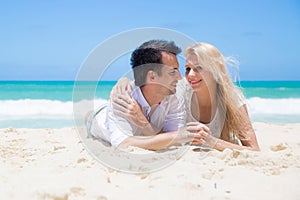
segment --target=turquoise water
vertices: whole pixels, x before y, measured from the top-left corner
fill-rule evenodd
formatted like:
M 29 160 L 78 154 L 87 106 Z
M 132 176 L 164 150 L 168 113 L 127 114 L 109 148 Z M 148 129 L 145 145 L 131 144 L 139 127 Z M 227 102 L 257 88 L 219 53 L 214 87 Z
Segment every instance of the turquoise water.
M 108 99 L 110 91 L 116 82 L 114 81 L 90 82 L 56 81 L 0 81 L 0 128 L 9 127 L 41 128 L 48 127 L 58 127 L 74 126 L 73 117 L 73 101 L 90 100 L 96 99 L 100 103 Z M 280 123 L 291 123 L 300 122 L 300 81 L 242 81 L 237 85 L 240 85 L 246 97 L 246 101 L 251 119 L 253 121 Z M 76 90 L 74 94 L 74 83 Z
M 31 99 L 40 99 L 57 100 L 65 102 L 68 101 L 72 101 L 74 81 L 0 81 L 0 100 L 8 100 Z M 244 94 L 247 98 L 255 97 L 266 98 L 300 98 L 300 81 L 242 81 L 237 85 L 241 86 L 242 90 Z M 94 86 L 97 85 L 95 96 L 99 98 L 108 99 L 109 97 L 109 93 L 112 88 L 116 83 L 116 81 L 103 81 L 101 82 L 79 82 L 82 86 L 81 92 L 83 96 L 87 93 L 94 92 Z
M 0 81 L 0 100 L 9 100 L 32 99 L 39 99 L 56 100 L 64 102 L 68 101 L 72 101 L 74 81 Z M 116 81 L 107 81 L 103 82 L 78 82 L 82 86 L 81 90 L 82 96 L 89 93 L 94 92 L 93 90 L 95 85 L 97 86 L 95 96 L 100 98 L 107 99 L 109 98 L 109 92 L 112 88 L 115 85 Z
M 247 98 L 255 97 L 266 98 L 300 98 L 300 81 L 241 81 L 240 84 L 242 88 L 242 90 L 244 94 Z

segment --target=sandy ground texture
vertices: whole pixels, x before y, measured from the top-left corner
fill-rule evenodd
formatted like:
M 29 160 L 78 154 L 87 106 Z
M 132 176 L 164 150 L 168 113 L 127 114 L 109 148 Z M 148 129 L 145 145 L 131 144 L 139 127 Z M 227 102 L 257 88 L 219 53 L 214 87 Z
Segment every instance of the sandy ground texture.
M 81 139 L 77 129 L 73 128 L 53 129 L 15 129 L 9 128 L 0 130 L 0 199 L 53 199 L 57 200 L 74 199 L 173 199 L 266 199 L 300 199 L 300 192 L 299 188 L 300 182 L 300 124 L 279 124 L 253 123 L 261 149 L 260 152 L 228 150 L 221 152 L 213 150 L 208 150 L 193 146 L 177 148 L 161 152 L 144 151 L 137 148 L 129 148 L 127 152 L 116 152 L 105 146 L 101 142 L 90 139 Z

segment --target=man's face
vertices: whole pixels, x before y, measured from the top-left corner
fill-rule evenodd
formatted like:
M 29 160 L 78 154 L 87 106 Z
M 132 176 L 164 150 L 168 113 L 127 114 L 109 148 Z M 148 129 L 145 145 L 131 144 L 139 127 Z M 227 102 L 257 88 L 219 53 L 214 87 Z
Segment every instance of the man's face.
M 162 52 L 162 62 L 164 66 L 162 67 L 161 76 L 158 76 L 158 82 L 157 82 L 161 87 L 162 85 L 160 92 L 161 92 L 165 95 L 168 95 L 176 93 L 176 87 L 178 80 L 180 80 L 182 78 L 178 69 L 179 68 L 179 64 L 176 55 L 172 54 L 173 53 Z

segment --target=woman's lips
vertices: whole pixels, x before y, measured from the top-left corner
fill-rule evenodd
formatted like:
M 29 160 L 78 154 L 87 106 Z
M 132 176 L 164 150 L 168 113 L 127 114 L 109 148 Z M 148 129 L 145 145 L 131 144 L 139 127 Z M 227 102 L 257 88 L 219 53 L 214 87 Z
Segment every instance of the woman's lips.
M 203 80 L 198 80 L 200 81 L 190 81 L 190 83 L 191 85 L 195 85 L 201 82 Z

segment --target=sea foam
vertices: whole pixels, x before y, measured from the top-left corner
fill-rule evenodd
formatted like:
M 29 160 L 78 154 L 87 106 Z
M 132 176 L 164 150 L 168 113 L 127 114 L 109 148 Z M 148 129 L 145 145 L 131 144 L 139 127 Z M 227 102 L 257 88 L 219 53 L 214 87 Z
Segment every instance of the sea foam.
M 0 120 L 6 119 L 35 118 L 44 118 L 42 119 L 51 118 L 73 118 L 74 106 L 81 107 L 80 110 L 84 110 L 84 108 L 91 105 L 91 102 L 95 109 L 100 105 L 108 101 L 104 99 L 88 100 L 84 100 L 75 103 L 71 101 L 66 102 L 55 100 L 47 100 L 43 99 L 39 100 L 29 99 L 23 99 L 21 100 L 0 100 Z M 249 114 L 257 116 L 260 115 L 300 115 L 300 98 L 273 99 L 261 98 L 257 97 L 253 97 L 245 100 L 248 108 Z
M 250 114 L 270 114 L 291 115 L 299 115 L 300 113 L 300 99 L 298 98 L 291 98 L 273 99 L 261 98 L 257 97 L 253 97 L 246 100 L 246 103 L 248 107 Z
M 103 103 L 107 102 L 107 100 L 101 99 L 93 100 L 95 101 L 89 100 L 83 100 L 79 102 L 73 103 L 75 102 L 69 101 L 65 102 L 56 100 L 34 99 L 23 99 L 19 100 L 0 100 L 0 119 L 11 118 L 11 119 L 18 118 L 73 118 L 73 106 L 84 106 L 88 104 L 93 104 L 95 108 L 99 105 Z

